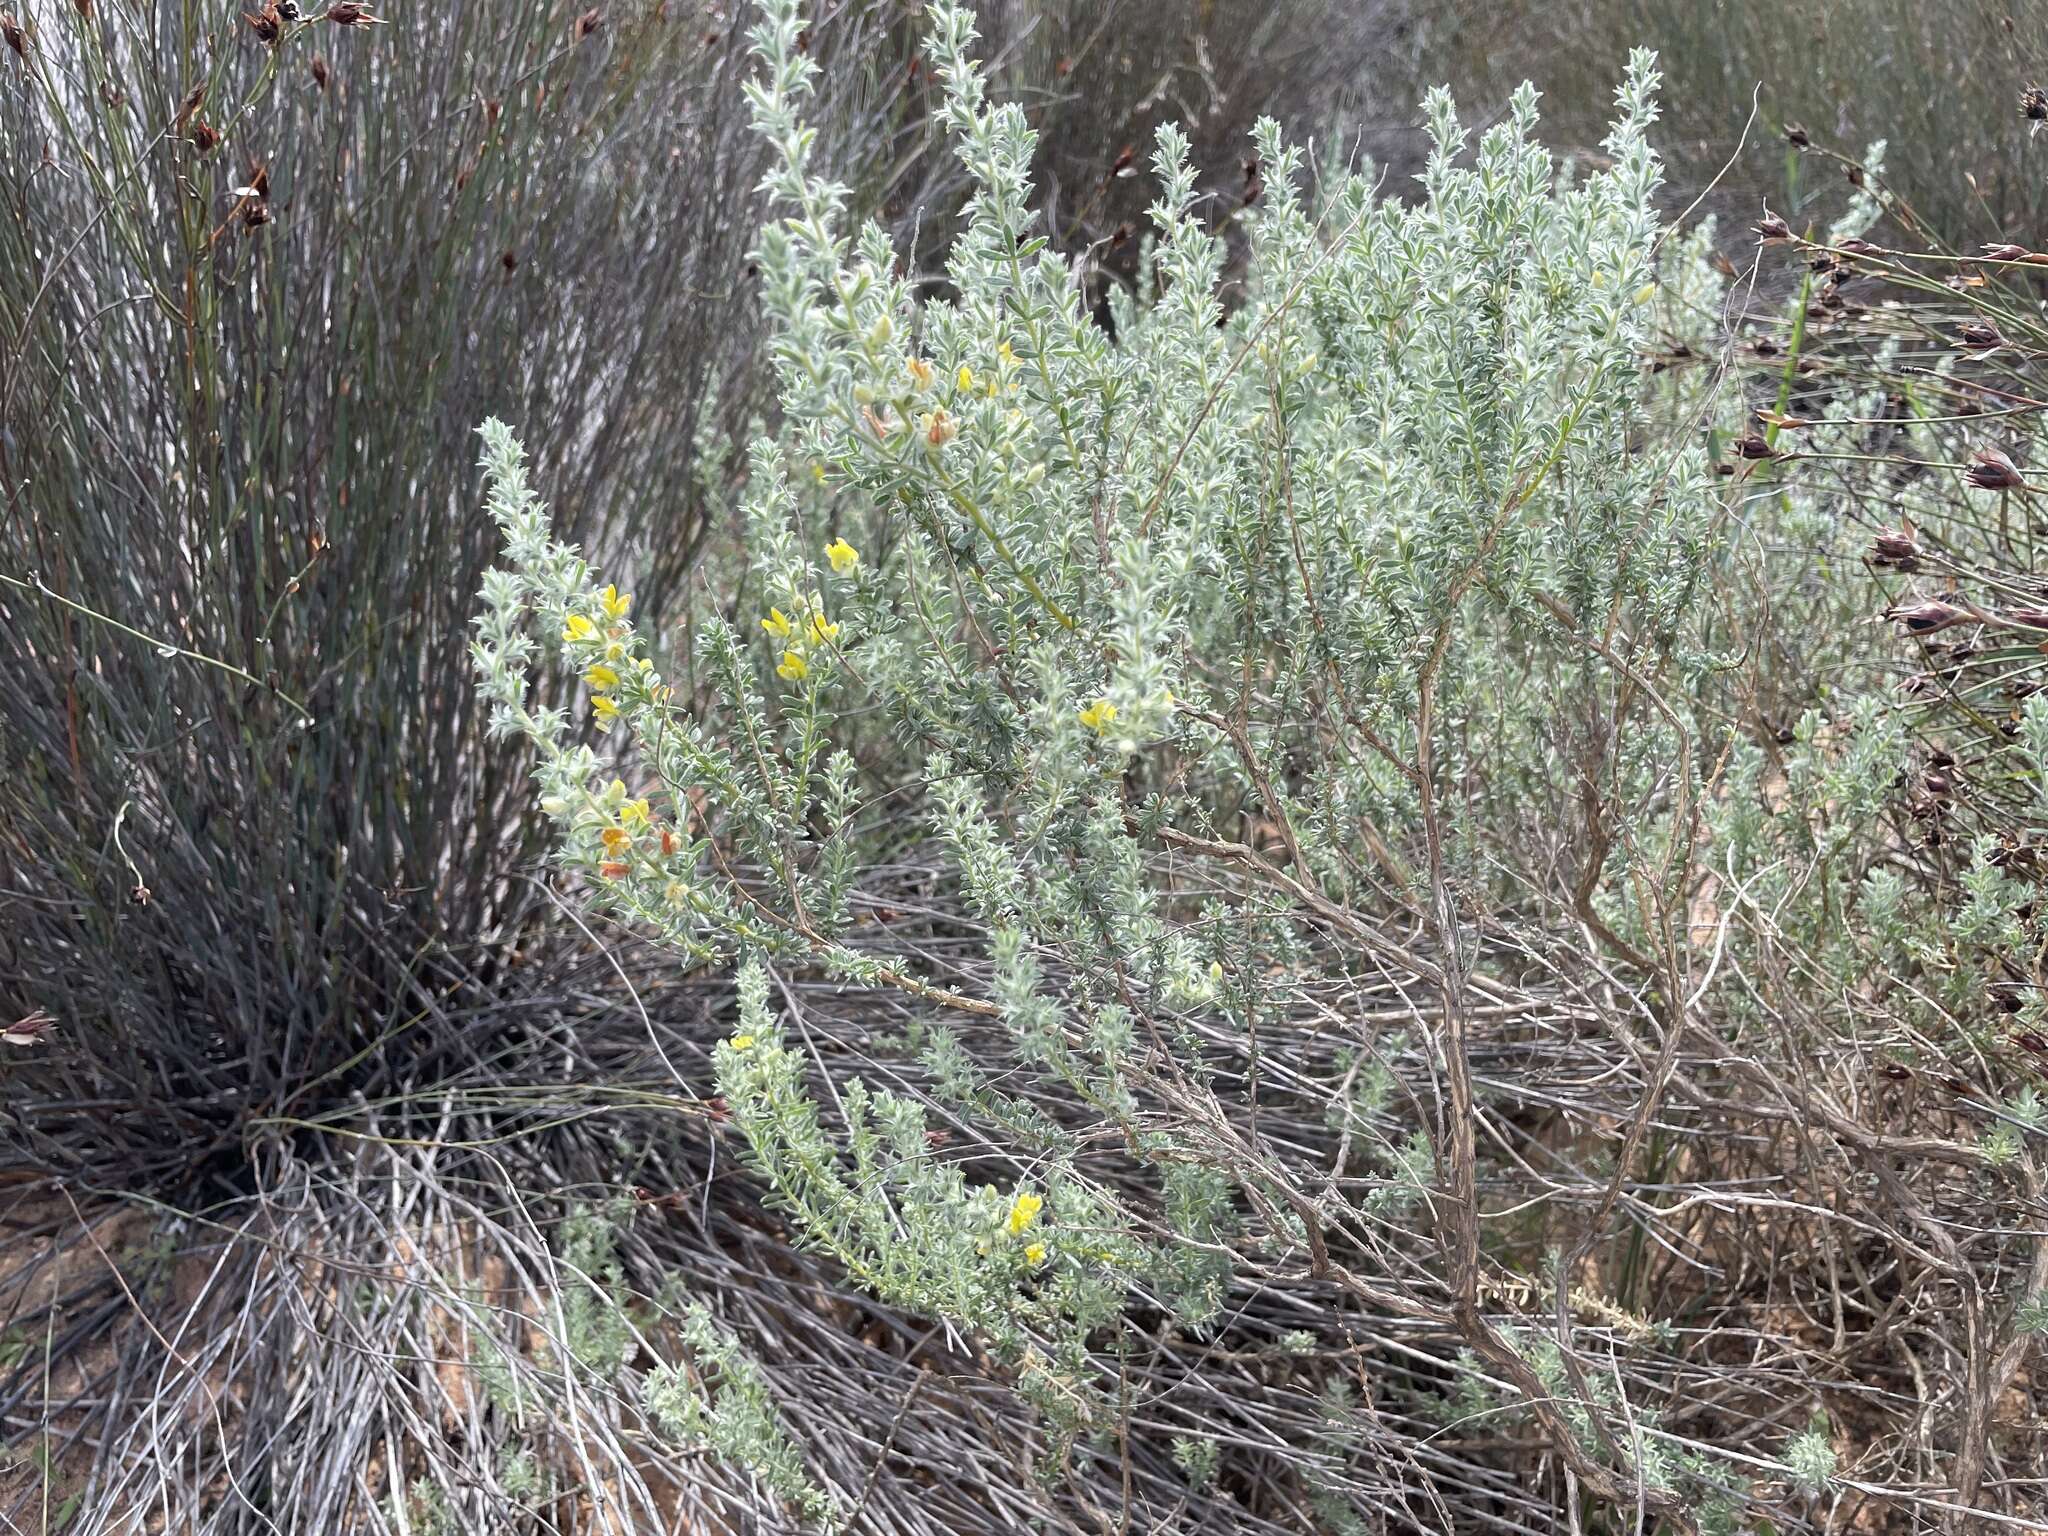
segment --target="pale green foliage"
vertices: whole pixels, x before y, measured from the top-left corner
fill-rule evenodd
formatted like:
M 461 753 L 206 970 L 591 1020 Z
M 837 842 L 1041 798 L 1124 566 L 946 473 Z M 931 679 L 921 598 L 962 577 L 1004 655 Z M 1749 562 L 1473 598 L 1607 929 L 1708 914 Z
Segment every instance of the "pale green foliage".
M 808 1518 L 829 1529 L 838 1527 L 844 1515 L 830 1495 L 807 1476 L 761 1371 L 731 1334 L 717 1324 L 702 1306 L 692 1306 L 684 1315 L 681 1333 L 693 1359 L 690 1367 L 664 1367 L 649 1376 L 644 1399 L 651 1418 L 665 1436 L 681 1442 L 706 1447 L 753 1473 L 762 1483 Z
M 452 1536 L 456 1529 L 455 1519 L 440 1488 L 426 1476 L 420 1476 L 402 1493 L 394 1493 L 391 1500 L 391 1517 L 395 1526 L 419 1536 Z
M 1214 1482 L 1219 1465 L 1220 1453 L 1217 1444 L 1212 1440 L 1176 1437 L 1173 1443 L 1174 1459 L 1186 1476 L 1191 1490 L 1203 1492 Z
M 1788 1443 L 1785 1455 L 1786 1466 L 1794 1485 L 1809 1493 L 1823 1492 L 1837 1474 L 1837 1458 L 1830 1438 L 1829 1427 L 1824 1417 L 1816 1417 L 1813 1423 Z
M 2048 1293 L 2036 1293 L 2022 1299 L 2015 1311 L 2014 1324 L 2018 1331 L 2036 1335 L 2048 1335 Z
M 1470 1350 L 1460 1351 L 1456 1359 L 1457 1381 L 1452 1391 L 1436 1400 L 1431 1411 L 1446 1427 L 1465 1432 L 1475 1432 L 1481 1423 L 1502 1411 L 1503 1405 L 1497 1390 L 1482 1376 L 1482 1364 Z
M 532 1507 L 550 1496 L 552 1483 L 547 1473 L 542 1470 L 533 1451 L 526 1446 L 507 1446 L 499 1453 L 498 1480 L 509 1498 Z
M 561 1233 L 564 1282 L 558 1292 L 563 1347 L 570 1365 L 600 1381 L 615 1379 L 631 1350 L 634 1336 L 625 1309 L 623 1274 L 615 1253 L 619 1226 L 630 1217 L 630 1207 L 617 1204 L 602 1210 L 578 1209 L 564 1222 Z
M 717 1079 L 758 1177 L 801 1234 L 879 1298 L 972 1331 L 1062 1437 L 1114 1422 L 1101 1343 L 1135 1291 L 1200 1327 L 1219 1314 L 1242 1254 L 1298 1254 L 1310 1238 L 1304 1210 L 1255 1159 L 1219 1153 L 1202 1028 L 1249 1036 L 1361 961 L 1332 956 L 1314 922 L 1376 904 L 1522 897 L 1498 850 L 1579 804 L 1555 764 L 1612 728 L 1587 709 L 1604 665 L 1688 684 L 1717 664 L 1696 620 L 1718 509 L 1698 446 L 1654 440 L 1639 358 L 1658 294 L 1651 60 L 1633 61 L 1600 171 L 1568 178 L 1536 144 L 1533 90 L 1470 149 L 1446 94 L 1426 104 L 1434 150 L 1416 204 L 1380 199 L 1364 176 L 1338 177 L 1307 201 L 1300 153 L 1260 126 L 1266 198 L 1243 217 L 1250 261 L 1224 305 L 1224 247 L 1200 217 L 1186 136 L 1160 131 L 1152 253 L 1140 294 L 1113 297 L 1113 333 L 1090 319 L 1073 268 L 1030 227 L 1031 132 L 1019 107 L 986 100 L 964 7 L 934 4 L 928 58 L 944 88 L 943 119 L 976 187 L 945 269 L 954 297 L 923 298 L 878 229 L 847 227 L 844 191 L 813 176 L 799 7 L 768 0 L 754 34 L 764 73 L 748 87 L 779 211 L 758 244 L 784 419 L 750 451 L 736 549 L 717 570 L 743 608 L 696 613 L 690 664 L 657 669 L 621 598 L 550 534 L 509 429 L 485 426 L 485 466 L 508 561 L 487 583 L 474 653 L 497 728 L 529 740 L 564 867 L 584 873 L 594 901 L 699 960 L 740 963 L 739 1026 L 716 1053 Z M 1009 1145 L 1027 1176 L 990 1183 L 934 1144 L 917 1098 L 850 1078 L 821 1095 L 769 995 L 777 966 L 898 989 L 925 1012 L 910 1032 L 935 1094 Z M 911 844 L 944 851 L 951 899 L 979 927 L 973 996 L 859 943 L 851 900 L 871 871 Z M 1384 1066 L 1352 1056 L 1339 1123 L 1387 1175 L 1379 1196 L 1324 1211 L 1408 1237 L 1441 1170 L 1439 1150 Z M 1668 808 L 1699 793 L 1691 712 L 1652 713 L 1635 694 L 1613 790 L 1644 847 L 1679 836 Z M 807 1497 L 737 1352 L 718 1342 L 728 1411 L 666 1383 L 656 1413 L 753 1468 L 788 1498 Z M 544 655 L 585 675 L 603 728 L 624 733 L 620 777 L 529 696 L 528 670 Z M 1590 882 L 1605 921 L 1633 933 L 1644 858 L 1619 839 Z M 946 1019 L 994 1012 L 1004 1049 L 970 1054 Z M 1239 841 L 1258 820 L 1289 850 L 1279 872 Z M 1133 1164 L 1114 1189 L 1080 1155 L 1084 1144 Z M 1213 1471 L 1214 1445 L 1182 1454 L 1191 1481 Z M 1661 1452 L 1637 1443 L 1634 1458 L 1661 1485 Z M 1333 1456 L 1353 1407 L 1333 1398 Z M 1570 905 L 1564 872 L 1539 898 Z M 1251 896 L 1217 881 L 1250 868 Z
M 980 188 L 949 266 L 958 302 L 917 304 L 876 233 L 839 230 L 837 189 L 808 182 L 796 11 L 772 5 L 759 33 L 770 81 L 751 88 L 760 125 L 785 155 L 770 183 L 798 215 L 763 230 L 761 256 L 789 420 L 781 445 L 757 444 L 744 509 L 757 589 L 795 634 L 750 638 L 711 617 L 699 659 L 726 695 L 708 719 L 667 707 L 629 623 L 605 623 L 586 567 L 546 539 L 508 433 L 487 432 L 493 511 L 507 529 L 510 570 L 493 573 L 477 652 L 499 721 L 543 746 L 542 782 L 573 858 L 595 864 L 608 804 L 554 714 L 524 710 L 523 675 L 538 636 L 572 662 L 610 664 L 625 676 L 615 701 L 649 765 L 672 794 L 703 794 L 708 824 L 775 875 L 768 922 L 739 910 L 694 841 L 662 859 L 637 858 L 606 895 L 691 949 L 802 954 L 872 981 L 874 965 L 836 943 L 831 916 L 847 875 L 843 738 L 860 708 L 882 707 L 898 740 L 922 744 L 934 829 L 953 843 L 965 894 L 984 918 L 1090 964 L 1113 926 L 1131 984 L 1172 1004 L 1201 1004 L 1214 990 L 1190 935 L 1160 914 L 1114 786 L 1128 754 L 1169 744 L 1201 772 L 1176 815 L 1203 821 L 1257 772 L 1208 718 L 1243 665 L 1276 669 L 1248 735 L 1258 761 L 1303 752 L 1304 700 L 1334 686 L 1357 723 L 1412 749 L 1416 670 L 1438 650 L 1454 697 L 1519 698 L 1524 721 L 1490 723 L 1528 780 L 1543 775 L 1545 692 L 1518 685 L 1545 649 L 1539 596 L 1594 624 L 1625 605 L 1649 646 L 1675 634 L 1694 590 L 1710 511 L 1694 453 L 1625 454 L 1641 418 L 1635 358 L 1654 233 L 1647 63 L 1630 80 L 1608 170 L 1566 189 L 1530 141 L 1535 96 L 1525 91 L 1466 168 L 1448 97 L 1427 108 L 1438 148 L 1419 207 L 1379 201 L 1355 178 L 1312 211 L 1294 189 L 1299 156 L 1261 129 L 1271 196 L 1254 218 L 1246 303 L 1217 328 L 1220 246 L 1195 223 L 1184 139 L 1161 133 L 1158 304 L 1122 310 L 1115 344 L 1087 319 L 1066 266 L 1027 232 L 1022 189 L 1032 138 L 1015 106 L 988 108 L 967 57 L 967 13 L 935 7 L 933 57 L 948 88 L 946 116 Z M 1353 881 L 1355 819 L 1412 819 L 1413 799 L 1387 760 L 1306 753 L 1316 767 L 1287 811 L 1310 861 L 1335 888 Z M 830 517 L 878 508 L 867 527 L 839 523 L 863 558 L 844 573 L 821 558 Z M 1508 645 L 1456 643 L 1503 613 L 1517 619 Z M 589 638 L 554 646 L 572 614 L 599 622 Z M 1078 717 L 1099 699 L 1115 708 L 1098 731 Z M 812 617 L 839 627 L 830 641 L 807 640 Z M 803 676 L 774 675 L 793 650 Z

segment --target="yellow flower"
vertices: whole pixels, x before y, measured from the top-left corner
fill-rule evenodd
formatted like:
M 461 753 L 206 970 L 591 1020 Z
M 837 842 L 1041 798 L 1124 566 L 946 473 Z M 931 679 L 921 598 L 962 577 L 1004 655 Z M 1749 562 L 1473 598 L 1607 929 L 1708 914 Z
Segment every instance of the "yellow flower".
M 732 1046 L 735 1050 L 742 1051 L 750 1050 L 756 1043 L 755 1037 L 750 1034 L 740 1034 L 733 1037 L 731 1041 Z
M 998 348 L 998 357 L 1005 366 L 1014 365 L 1017 360 L 1010 343 L 1006 339 Z
M 1645 283 L 1636 293 L 1634 302 L 1639 306 L 1648 303 L 1655 295 L 1655 283 Z
M 1025 1251 L 1026 1262 L 1034 1266 L 1044 1263 L 1046 1255 L 1046 1247 L 1041 1243 L 1032 1243 Z
M 830 545 L 824 551 L 835 572 L 842 575 L 849 573 L 858 565 L 860 558 L 859 552 L 842 537 L 837 539 Z
M 584 674 L 584 680 L 592 689 L 605 690 L 616 689 L 620 681 L 620 675 L 608 665 L 598 664 L 589 668 Z
M 819 484 L 824 484 L 826 480 L 826 471 L 822 464 L 814 462 L 811 467 L 811 472 L 815 482 Z
M 625 802 L 620 808 L 618 814 L 619 821 L 625 826 L 646 825 L 651 819 L 651 806 L 647 799 L 641 798 Z
M 1079 713 L 1079 719 L 1084 726 L 1098 734 L 1105 734 L 1116 719 L 1118 712 L 1116 706 L 1106 698 L 1100 698 Z
M 616 621 L 624 618 L 629 611 L 632 599 L 631 594 L 620 595 L 614 585 L 608 585 L 601 597 L 601 603 L 608 617 Z
M 615 856 L 620 854 L 630 847 L 631 841 L 630 834 L 621 827 L 606 827 L 600 834 L 602 842 L 607 852 Z
M 920 391 L 929 388 L 933 381 L 934 371 L 929 363 L 921 358 L 913 356 L 907 359 L 906 367 L 916 387 Z
M 602 722 L 609 723 L 617 719 L 620 713 L 619 707 L 613 699 L 603 695 L 596 695 L 592 701 L 594 714 Z
M 1016 1196 L 1007 1218 L 1006 1229 L 1011 1236 L 1020 1236 L 1034 1223 L 1043 1207 L 1043 1199 L 1036 1194 L 1025 1192 Z
M 828 621 L 822 614 L 814 614 L 811 619 L 809 629 L 811 644 L 823 644 L 835 638 L 840 631 L 840 627 L 837 623 Z
M 771 608 L 769 616 L 761 621 L 762 627 L 772 636 L 779 638 L 787 638 L 792 630 L 791 621 L 777 608 Z
M 920 425 L 924 431 L 928 445 L 935 449 L 941 447 L 958 436 L 959 429 L 957 424 L 947 412 L 943 409 L 920 416 Z
M 563 633 L 563 637 L 566 642 L 577 642 L 591 639 L 596 633 L 596 629 L 591 620 L 581 614 L 572 614 L 567 619 Z
M 795 650 L 785 651 L 782 661 L 776 669 L 778 675 L 788 681 L 795 682 L 803 680 L 808 674 L 808 666 L 803 657 Z
M 971 391 L 974 386 L 974 376 L 970 367 L 963 363 L 959 368 L 956 380 L 958 388 L 963 392 Z

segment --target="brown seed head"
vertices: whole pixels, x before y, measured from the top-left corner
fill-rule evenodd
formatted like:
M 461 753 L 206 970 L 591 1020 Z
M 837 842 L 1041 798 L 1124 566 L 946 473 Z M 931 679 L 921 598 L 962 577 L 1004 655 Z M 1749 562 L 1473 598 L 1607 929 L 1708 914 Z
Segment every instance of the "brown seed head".
M 2007 454 L 1996 448 L 1983 448 L 1974 452 L 1965 476 L 1971 485 L 1981 489 L 2002 491 L 2022 488 L 2026 484 L 2019 468 Z
M 10 13 L 0 12 L 0 38 L 4 38 L 6 45 L 20 58 L 25 60 L 26 46 L 26 39 L 24 31 L 18 20 Z
M 1886 617 L 1900 623 L 1907 633 L 1920 636 L 1930 635 L 1955 625 L 1970 622 L 1974 616 L 1966 610 L 1939 600 L 1928 600 L 1908 607 L 1894 607 L 1886 611 Z
M 1788 241 L 1792 238 L 1792 231 L 1785 219 L 1767 209 L 1755 227 L 1755 232 L 1763 242 L 1769 243 Z
M 328 88 L 330 77 L 329 65 L 323 56 L 316 55 L 310 60 L 309 71 L 316 87 L 324 91 Z

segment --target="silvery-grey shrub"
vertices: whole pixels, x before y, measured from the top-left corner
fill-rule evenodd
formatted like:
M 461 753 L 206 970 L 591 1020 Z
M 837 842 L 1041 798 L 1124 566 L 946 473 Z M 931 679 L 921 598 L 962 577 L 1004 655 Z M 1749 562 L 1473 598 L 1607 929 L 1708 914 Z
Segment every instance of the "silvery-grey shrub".
M 1309 167 L 1268 123 L 1255 136 L 1265 195 L 1240 213 L 1250 258 L 1232 281 L 1179 132 L 1161 131 L 1147 280 L 1100 324 L 1085 310 L 1072 265 L 1034 229 L 1026 177 L 1034 141 L 1020 108 L 985 98 L 967 10 L 942 0 L 929 13 L 944 118 L 975 185 L 938 292 L 908 280 L 879 229 L 849 227 L 845 192 L 814 174 L 802 111 L 811 78 L 794 0 L 765 0 L 756 33 L 755 123 L 778 151 L 758 253 L 782 418 L 753 444 L 736 545 L 716 556 L 690 654 L 670 655 L 634 623 L 630 597 L 554 537 L 510 427 L 486 424 L 483 461 L 507 559 L 488 579 L 473 653 L 498 731 L 529 743 L 560 863 L 597 907 L 739 977 L 738 1027 L 717 1052 L 717 1082 L 764 1186 L 805 1237 L 875 1295 L 973 1333 L 1059 1434 L 1098 1432 L 1111 1412 L 1099 1344 L 1134 1294 L 1209 1323 L 1241 1264 L 1322 1247 L 1324 1226 L 1392 1232 L 1471 1289 L 1481 1260 L 1476 1225 L 1442 1218 L 1474 1176 L 1469 1073 L 1455 1028 L 1432 1034 L 1454 1112 L 1423 1116 L 1366 1075 L 1384 1189 L 1357 1206 L 1283 1151 L 1244 1143 L 1195 1026 L 1244 1032 L 1278 1009 L 1325 1007 L 1348 980 L 1406 966 L 1441 1021 L 1467 1013 L 1485 912 L 1529 895 L 1633 954 L 1699 812 L 1694 685 L 1722 666 L 1700 617 L 1718 505 L 1698 435 L 1639 364 L 1660 304 L 1659 266 L 1697 282 L 1700 251 L 1659 252 L 1652 59 L 1633 59 L 1598 169 L 1561 169 L 1536 143 L 1532 90 L 1472 147 L 1443 92 L 1426 103 L 1435 150 L 1414 203 L 1383 197 L 1368 172 Z M 933 1144 L 918 1097 L 851 1079 L 818 1096 L 770 989 L 781 966 L 905 996 L 933 1093 L 973 1117 L 1028 1173 L 987 1183 Z M 944 850 L 946 899 L 979 936 L 974 956 L 939 969 L 873 942 L 858 920 L 864 876 L 916 847 Z M 1515 840 L 1578 812 L 1573 750 L 1627 718 L 1603 798 L 1627 818 L 1584 871 L 1518 867 Z M 1545 1348 L 1476 1322 L 1477 1344 L 1593 1468 L 1609 1385 L 1582 1401 Z M 580 672 L 596 728 L 530 699 L 537 665 Z M 1678 1472 L 1636 1415 L 1627 1473 L 1658 1503 Z M 781 1487 L 800 1489 L 765 1413 L 749 1411 Z M 1001 1030 L 999 1058 L 960 1045 L 964 1022 Z M 1121 1156 L 1137 1176 L 1102 1177 L 1104 1155 Z

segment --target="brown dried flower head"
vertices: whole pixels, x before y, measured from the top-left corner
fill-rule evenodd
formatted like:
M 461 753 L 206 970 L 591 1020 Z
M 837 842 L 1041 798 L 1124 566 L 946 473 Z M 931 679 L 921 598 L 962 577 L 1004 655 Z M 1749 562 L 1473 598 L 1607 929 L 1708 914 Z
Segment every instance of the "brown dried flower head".
M 1968 610 L 1940 600 L 1928 600 L 1911 606 L 1896 606 L 1886 611 L 1886 617 L 1900 623 L 1907 633 L 1919 636 L 1931 635 L 1950 627 L 1973 621 L 1974 615 Z
M 2018 467 L 2008 455 L 1996 448 L 1981 448 L 1974 452 L 1964 475 L 1970 484 L 1980 489 L 2004 491 L 2022 488 L 2025 484 L 2024 477 Z

